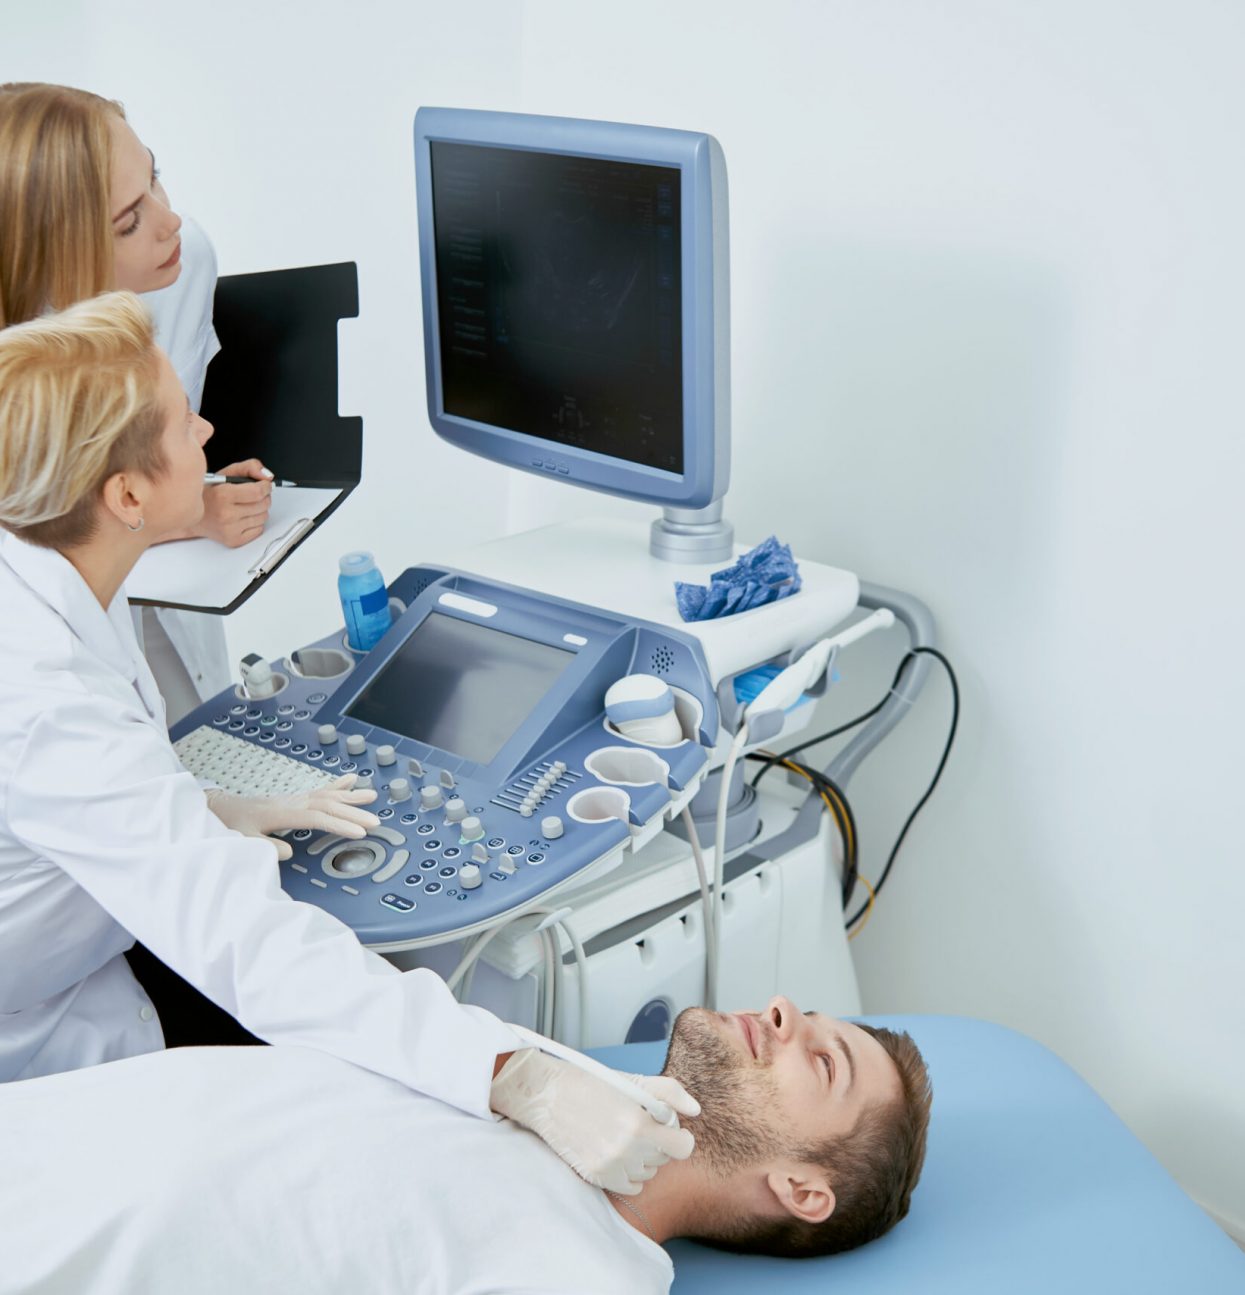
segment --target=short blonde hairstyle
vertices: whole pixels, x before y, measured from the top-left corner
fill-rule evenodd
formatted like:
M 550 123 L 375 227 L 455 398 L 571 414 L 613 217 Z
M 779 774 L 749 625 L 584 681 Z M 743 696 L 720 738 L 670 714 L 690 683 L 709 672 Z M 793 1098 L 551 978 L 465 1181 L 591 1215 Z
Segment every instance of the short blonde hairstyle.
M 110 207 L 112 158 L 112 121 L 125 116 L 121 104 L 76 88 L 38 83 L 0 84 L 0 327 L 24 322 L 50 310 L 62 309 L 114 286 L 114 253 Z
M 159 358 L 150 315 L 134 293 L 116 291 L 0 332 L 0 526 L 31 542 L 61 550 L 87 541 L 96 529 L 100 495 L 105 482 L 118 471 L 136 471 L 154 479 L 168 467 L 161 443 L 164 419 L 159 400 Z

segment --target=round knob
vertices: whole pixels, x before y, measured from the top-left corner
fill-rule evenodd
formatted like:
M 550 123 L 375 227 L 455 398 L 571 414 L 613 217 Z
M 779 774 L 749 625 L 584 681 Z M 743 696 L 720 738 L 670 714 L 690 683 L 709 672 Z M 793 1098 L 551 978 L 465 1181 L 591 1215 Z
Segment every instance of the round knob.
M 472 815 L 463 820 L 461 826 L 461 842 L 467 843 L 479 840 L 485 835 L 482 823 L 479 817 Z
M 481 870 L 476 864 L 470 863 L 461 867 L 458 872 L 458 880 L 463 889 L 468 890 L 478 888 L 482 882 Z
M 462 798 L 456 796 L 449 799 L 445 805 L 445 819 L 447 824 L 460 822 L 467 816 L 467 808 Z
M 560 839 L 564 832 L 564 824 L 559 816 L 550 816 L 543 819 L 541 825 L 541 835 L 548 840 Z
M 391 803 L 401 803 L 410 800 L 412 793 L 409 781 L 405 778 L 395 778 L 389 784 L 388 790 Z
M 347 735 L 346 744 L 347 752 L 352 755 L 362 755 L 366 750 L 366 739 L 361 735 L 355 734 Z
M 369 790 L 374 788 L 373 776 L 369 773 L 361 773 L 357 777 L 352 790 Z
M 317 733 L 318 741 L 321 747 L 332 745 L 338 741 L 338 734 L 335 726 L 331 724 L 323 724 L 318 727 Z
M 376 758 L 378 765 L 383 766 L 393 765 L 396 760 L 396 753 L 395 748 L 391 745 L 385 744 L 377 747 L 376 752 Z
M 420 789 L 420 805 L 423 810 L 432 810 L 438 808 L 442 803 L 442 796 L 440 788 L 435 785 L 426 785 Z

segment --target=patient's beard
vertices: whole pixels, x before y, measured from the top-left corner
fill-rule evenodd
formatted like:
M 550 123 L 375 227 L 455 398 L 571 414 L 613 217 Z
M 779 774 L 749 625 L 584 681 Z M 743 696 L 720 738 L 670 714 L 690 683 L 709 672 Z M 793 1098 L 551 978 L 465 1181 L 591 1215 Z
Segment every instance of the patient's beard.
M 737 1170 L 773 1159 L 783 1144 L 762 1113 L 772 1108 L 776 1090 L 768 1068 L 742 1060 L 715 1029 L 716 1017 L 699 1009 L 688 1009 L 677 1018 L 663 1072 L 676 1078 L 700 1103 L 701 1115 L 687 1123 L 696 1138 L 692 1162 L 700 1162 L 714 1174 L 725 1178 Z

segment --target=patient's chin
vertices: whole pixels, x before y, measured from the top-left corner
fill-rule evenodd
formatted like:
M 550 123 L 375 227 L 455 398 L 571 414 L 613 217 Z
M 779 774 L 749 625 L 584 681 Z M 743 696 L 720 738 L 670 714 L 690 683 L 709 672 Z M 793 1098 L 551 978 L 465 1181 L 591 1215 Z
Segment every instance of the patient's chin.
M 697 1140 L 693 1157 L 723 1176 L 773 1157 L 778 1143 L 761 1114 L 773 1100 L 772 1076 L 745 1063 L 716 1027 L 717 1016 L 702 1009 L 687 1009 L 676 1020 L 663 1072 L 677 1079 L 701 1104 L 701 1115 L 687 1124 Z

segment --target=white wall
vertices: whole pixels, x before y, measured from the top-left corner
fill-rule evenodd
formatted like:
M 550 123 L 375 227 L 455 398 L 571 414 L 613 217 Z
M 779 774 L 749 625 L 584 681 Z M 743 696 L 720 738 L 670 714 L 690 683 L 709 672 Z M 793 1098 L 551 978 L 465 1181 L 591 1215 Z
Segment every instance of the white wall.
M 597 500 L 500 474 L 437 443 L 423 414 L 409 124 L 418 103 L 521 109 L 709 129 L 726 149 L 732 189 L 735 469 L 729 511 L 748 540 L 776 531 L 802 554 L 920 594 L 935 610 L 965 691 L 962 736 L 944 785 L 916 827 L 867 930 L 854 945 L 868 1009 L 958 1012 L 1003 1021 L 1043 1040 L 1080 1070 L 1200 1200 L 1245 1238 L 1242 957 L 1245 870 L 1230 807 L 1244 689 L 1230 653 L 1241 639 L 1238 344 L 1245 200 L 1238 155 L 1245 90 L 1237 74 L 1245 11 L 1226 3 L 812 3 L 527 2 L 216 6 L 46 3 L 6 7 L 0 75 L 62 79 L 121 96 L 160 157 L 171 192 L 213 232 L 225 273 L 351 257 L 360 263 L 362 319 L 344 326 L 342 410 L 365 416 L 368 475 L 332 535 L 307 546 L 259 604 L 232 618 L 232 644 L 274 653 L 321 632 L 334 616 L 331 559 L 349 543 L 371 543 L 388 574 L 421 557 L 421 533 L 483 534 L 598 507 Z M 853 783 L 870 877 L 937 758 L 946 719 L 945 689 L 935 677 L 919 711 Z M 901 642 L 857 649 L 826 722 L 856 712 L 887 682 Z

